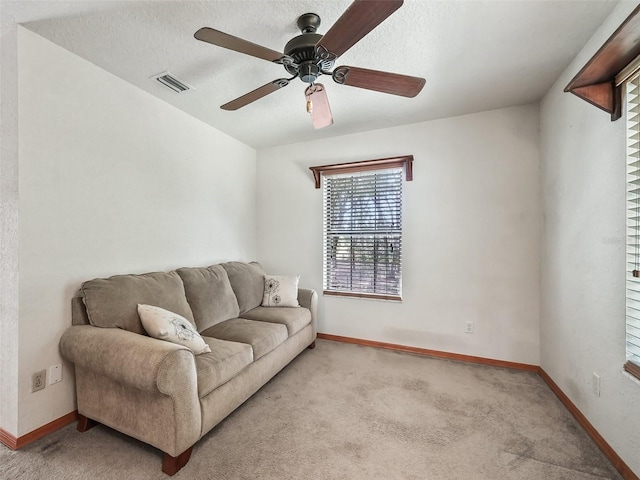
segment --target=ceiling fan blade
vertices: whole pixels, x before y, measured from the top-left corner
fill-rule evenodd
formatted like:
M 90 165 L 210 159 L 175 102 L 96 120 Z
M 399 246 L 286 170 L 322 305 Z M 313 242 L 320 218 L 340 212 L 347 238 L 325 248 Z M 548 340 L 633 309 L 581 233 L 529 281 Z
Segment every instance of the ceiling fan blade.
M 306 88 L 305 92 L 305 96 L 307 100 L 307 110 L 311 117 L 312 123 L 315 129 L 320 129 L 329 126 L 333 124 L 333 119 L 328 99 L 324 85 L 319 83 L 315 83 Z
M 355 0 L 350 6 L 320 40 L 316 46 L 317 55 L 322 58 L 333 59 L 340 56 L 386 19 L 403 4 L 403 0 Z
M 407 97 L 415 97 L 422 89 L 425 84 L 424 78 L 410 76 L 349 66 L 340 66 L 335 69 L 332 75 L 334 80 L 337 83 L 375 91 Z
M 278 63 L 286 62 L 289 58 L 284 54 L 231 35 L 208 27 L 204 27 L 195 32 L 194 37 L 199 40 L 218 46 L 266 60 Z
M 258 88 L 221 106 L 221 109 L 233 111 L 245 106 L 259 99 L 284 87 L 288 85 L 290 81 L 287 79 L 277 79 Z

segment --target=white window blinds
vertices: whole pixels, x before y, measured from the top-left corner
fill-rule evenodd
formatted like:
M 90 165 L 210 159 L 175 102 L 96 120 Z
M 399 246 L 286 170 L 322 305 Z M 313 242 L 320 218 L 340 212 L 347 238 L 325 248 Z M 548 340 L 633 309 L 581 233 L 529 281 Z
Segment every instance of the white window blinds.
M 640 77 L 636 75 L 626 83 L 627 157 L 627 237 L 626 258 L 627 262 L 626 273 L 626 344 L 627 364 L 625 368 L 636 376 L 640 370 L 640 96 Z
M 324 293 L 341 293 L 392 299 L 400 299 L 401 291 L 402 211 L 402 192 L 403 168 L 368 171 L 350 174 L 328 175 L 323 177 L 324 247 Z

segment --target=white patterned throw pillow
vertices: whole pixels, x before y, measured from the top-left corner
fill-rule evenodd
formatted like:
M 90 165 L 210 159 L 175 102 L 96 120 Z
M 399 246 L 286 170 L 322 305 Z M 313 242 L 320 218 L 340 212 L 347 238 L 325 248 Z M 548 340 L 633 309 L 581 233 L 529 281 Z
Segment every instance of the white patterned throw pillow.
M 265 275 L 265 286 L 262 306 L 267 307 L 298 307 L 299 305 L 297 298 L 298 292 L 298 288 L 299 276 L 279 276 Z
M 182 345 L 188 348 L 196 355 L 211 352 L 210 347 L 206 344 L 201 336 L 187 319 L 179 315 L 164 309 L 150 305 L 138 304 L 138 313 L 145 330 L 151 337 Z

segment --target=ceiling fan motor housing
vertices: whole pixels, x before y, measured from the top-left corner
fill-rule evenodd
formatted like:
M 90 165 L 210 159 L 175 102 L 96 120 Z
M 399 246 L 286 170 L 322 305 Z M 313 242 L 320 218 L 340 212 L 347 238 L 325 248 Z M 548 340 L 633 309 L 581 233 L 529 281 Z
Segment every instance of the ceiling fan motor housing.
M 317 14 L 307 13 L 298 18 L 297 25 L 303 33 L 289 41 L 284 48 L 284 54 L 294 59 L 295 65 L 284 65 L 285 69 L 292 75 L 298 75 L 303 82 L 308 83 L 313 83 L 322 73 L 332 70 L 335 60 L 316 59 L 316 44 L 322 39 L 323 35 L 314 33 L 320 24 L 320 19 Z

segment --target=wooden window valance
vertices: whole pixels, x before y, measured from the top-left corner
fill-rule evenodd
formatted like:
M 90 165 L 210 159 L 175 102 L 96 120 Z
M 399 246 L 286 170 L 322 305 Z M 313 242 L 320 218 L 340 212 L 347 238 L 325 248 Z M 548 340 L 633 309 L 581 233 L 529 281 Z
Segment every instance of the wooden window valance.
M 313 173 L 315 182 L 315 188 L 321 188 L 321 175 L 327 175 L 350 173 L 355 173 L 357 172 L 400 167 L 404 167 L 406 181 L 413 181 L 413 176 L 412 169 L 413 155 L 405 155 L 407 156 L 392 157 L 388 158 L 362 161 L 321 166 L 309 167 Z
M 616 85 L 615 78 L 627 65 L 640 55 L 640 6 L 638 6 L 569 83 L 563 91 L 572 93 L 603 110 L 611 114 L 611 121 L 617 120 L 622 115 L 622 86 Z

